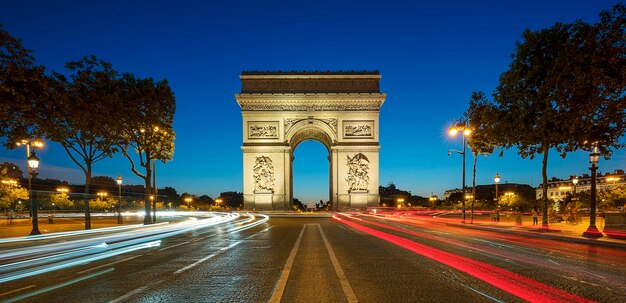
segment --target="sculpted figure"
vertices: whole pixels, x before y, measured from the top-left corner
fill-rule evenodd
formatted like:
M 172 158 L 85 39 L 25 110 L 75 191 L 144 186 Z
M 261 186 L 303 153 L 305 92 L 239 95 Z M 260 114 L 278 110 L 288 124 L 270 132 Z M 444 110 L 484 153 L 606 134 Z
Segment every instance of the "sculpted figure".
M 257 157 L 255 163 L 253 170 L 253 176 L 255 183 L 255 191 L 273 191 L 275 178 L 274 177 L 274 169 L 272 161 L 269 157 L 261 156 L 263 157 Z
M 360 190 L 367 190 L 369 182 L 369 177 L 368 173 L 369 167 L 369 161 L 366 156 L 361 153 L 357 153 L 354 157 L 350 158 L 348 155 L 348 166 L 349 168 L 347 180 L 351 191 Z

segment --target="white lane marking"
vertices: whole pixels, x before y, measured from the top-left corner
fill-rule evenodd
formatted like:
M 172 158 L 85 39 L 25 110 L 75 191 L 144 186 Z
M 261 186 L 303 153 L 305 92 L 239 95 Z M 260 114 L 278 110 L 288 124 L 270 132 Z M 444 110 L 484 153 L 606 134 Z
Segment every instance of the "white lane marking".
M 114 270 L 113 267 L 105 270 L 80 277 L 64 282 L 28 293 L 1 301 L 7 303 L 21 301 L 28 298 L 44 293 L 58 289 L 78 282 L 95 277 L 100 275 L 105 274 Z
M 149 287 L 147 286 L 142 286 L 122 296 L 117 298 L 110 301 L 109 302 L 109 303 L 113 303 L 122 302 L 134 295 L 139 293 L 143 291 Z
M 77 272 L 77 274 L 82 274 L 88 272 L 105 267 L 108 267 L 112 265 L 127 261 L 137 258 L 144 255 L 138 255 L 131 257 L 120 260 L 110 263 L 95 267 L 81 271 Z
M 4 296 L 17 292 L 27 289 L 29 289 L 35 287 L 35 285 L 30 285 L 25 287 L 24 287 L 10 291 L 2 293 L 0 293 L 0 297 L 3 296 Z
M 162 248 L 161 250 L 160 248 L 160 251 L 164 251 L 169 249 L 183 245 L 188 244 L 193 241 L 188 241 L 184 242 L 177 244 Z
M 306 226 L 304 224 L 296 242 L 287 260 L 275 287 L 271 297 L 268 302 L 273 303 L 280 303 L 283 295 L 290 272 L 293 265 L 294 260 L 300 245 Z
M 358 301 L 354 292 L 350 285 L 348 280 L 337 259 L 335 254 L 320 225 L 316 224 L 322 237 L 324 243 L 327 249 L 329 256 L 341 285 L 345 295 L 347 302 L 358 302 Z
M 505 302 L 498 299 L 478 290 L 471 287 L 467 285 L 459 283 L 461 285 L 479 294 L 496 302 L 501 303 L 505 303 Z
M 225 251 L 234 247 L 241 243 L 243 241 L 237 241 L 226 247 L 220 248 L 218 252 L 214 253 L 203 258 L 197 261 L 174 272 L 174 274 L 179 274 L 196 266 L 220 254 Z
M 553 263 L 557 265 L 561 265 L 560 264 L 550 259 L 548 259 L 548 261 Z
M 108 303 L 126 302 L 128 298 L 140 293 L 149 288 L 157 285 L 165 281 L 163 280 L 158 280 L 160 281 L 153 282 L 147 285 L 140 287 L 129 292 L 124 295 L 110 301 Z

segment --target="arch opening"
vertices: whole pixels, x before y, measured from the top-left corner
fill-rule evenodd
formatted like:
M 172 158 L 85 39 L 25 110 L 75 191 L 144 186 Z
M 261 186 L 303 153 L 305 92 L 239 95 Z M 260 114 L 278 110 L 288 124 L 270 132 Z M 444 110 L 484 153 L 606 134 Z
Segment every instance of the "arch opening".
M 331 171 L 328 150 L 322 142 L 312 139 L 300 141 L 293 151 L 292 162 L 292 205 L 297 206 L 296 199 L 305 205 L 305 209 L 309 209 L 324 206 L 330 199 L 330 173 Z

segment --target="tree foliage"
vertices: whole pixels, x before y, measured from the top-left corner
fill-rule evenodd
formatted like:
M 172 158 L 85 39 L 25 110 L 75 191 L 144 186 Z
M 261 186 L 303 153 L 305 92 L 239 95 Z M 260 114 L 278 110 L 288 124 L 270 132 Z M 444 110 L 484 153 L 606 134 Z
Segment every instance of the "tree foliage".
M 51 193 L 48 198 L 49 206 L 55 209 L 70 209 L 74 207 L 74 202 L 68 198 L 70 197 L 65 193 Z
M 123 154 L 129 161 L 131 165 L 131 171 L 144 180 L 146 195 L 153 195 L 152 183 L 153 161 L 160 161 L 164 163 L 172 159 L 174 151 L 174 142 L 175 134 L 173 128 L 173 122 L 175 110 L 175 98 L 167 80 L 155 81 L 151 78 L 143 79 L 138 78 L 131 74 L 125 74 L 123 78 L 124 88 L 124 110 L 120 118 L 122 125 L 119 132 L 121 141 L 120 146 Z M 145 212 L 150 213 L 150 204 L 145 202 Z M 149 223 L 149 216 L 145 216 L 144 223 Z
M 35 65 L 32 52 L 24 47 L 19 39 L 14 38 L 0 26 L 0 142 L 9 149 L 16 148 L 15 143 L 25 139 L 38 138 L 44 135 L 39 125 L 42 118 L 42 112 L 38 110 L 45 102 L 47 83 L 43 67 Z
M 0 209 L 7 209 L 14 208 L 18 201 L 19 200 L 26 201 L 29 199 L 29 195 L 28 190 L 22 187 L 18 186 L 0 186 Z
M 24 176 L 24 174 L 21 170 L 16 164 L 9 162 L 5 162 L 1 164 L 0 165 L 0 177 L 4 178 L 8 178 L 16 180 L 16 181 L 22 179 Z
M 44 110 L 49 117 L 41 122 L 48 137 L 62 146 L 73 161 L 83 172 L 85 176 L 85 194 L 89 194 L 94 164 L 114 154 L 117 150 L 119 139 L 116 135 L 117 126 L 115 117 L 122 111 L 121 88 L 118 73 L 113 69 L 111 64 L 92 55 L 76 61 L 66 63 L 65 67 L 71 72 L 69 80 L 62 74 L 55 72 L 51 78 L 53 101 L 47 103 L 48 107 Z M 90 229 L 90 204 L 85 202 L 85 228 Z
M 495 95 L 497 120 L 492 120 L 491 135 L 499 147 L 517 147 L 519 156 L 532 158 L 542 154 L 543 214 L 543 226 L 548 224 L 547 174 L 548 154 L 551 149 L 556 150 L 563 158 L 569 152 L 581 149 L 588 150 L 596 146 L 605 157 L 610 156 L 613 149 L 621 147 L 619 140 L 626 130 L 625 84 L 624 79 L 626 54 L 625 49 L 625 9 L 620 3 L 610 11 L 601 12 L 601 22 L 593 25 L 578 21 L 574 24 L 558 23 L 548 28 L 535 31 L 526 30 L 522 35 L 522 41 L 517 43 L 509 69 L 502 74 Z

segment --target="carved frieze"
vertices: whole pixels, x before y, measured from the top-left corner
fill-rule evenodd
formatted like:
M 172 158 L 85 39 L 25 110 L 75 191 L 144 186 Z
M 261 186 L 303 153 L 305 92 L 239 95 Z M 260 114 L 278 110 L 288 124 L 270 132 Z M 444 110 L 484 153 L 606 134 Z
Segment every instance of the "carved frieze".
M 255 193 L 268 193 L 273 192 L 274 188 L 274 167 L 271 158 L 264 156 L 256 157 L 255 164 L 253 168 L 253 174 Z
M 338 123 L 336 118 L 289 118 L 285 119 L 285 124 L 284 128 L 285 132 L 285 136 L 295 124 L 301 121 L 308 120 L 315 120 L 320 121 L 324 123 L 330 127 L 334 134 L 337 134 L 337 123 Z
M 279 132 L 279 121 L 248 121 L 248 139 L 277 139 Z
M 334 102 L 314 104 L 298 103 L 300 104 L 288 104 L 282 103 L 282 104 L 258 102 L 248 102 L 239 105 L 243 111 L 376 111 L 380 110 L 381 102 L 364 102 L 362 103 L 354 102 L 347 104 L 339 104 Z
M 348 176 L 346 179 L 350 191 L 367 191 L 369 183 L 369 160 L 365 155 L 361 153 L 356 153 L 352 158 L 348 156 L 347 159 L 348 172 Z
M 343 137 L 347 139 L 368 139 L 374 137 L 374 121 L 372 120 L 357 121 L 353 120 L 343 121 Z
M 334 75 L 312 76 L 292 77 L 244 76 L 241 77 L 242 85 L 241 93 L 326 93 L 330 92 L 337 93 L 380 93 L 379 85 L 380 75 Z

